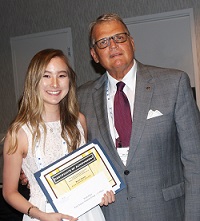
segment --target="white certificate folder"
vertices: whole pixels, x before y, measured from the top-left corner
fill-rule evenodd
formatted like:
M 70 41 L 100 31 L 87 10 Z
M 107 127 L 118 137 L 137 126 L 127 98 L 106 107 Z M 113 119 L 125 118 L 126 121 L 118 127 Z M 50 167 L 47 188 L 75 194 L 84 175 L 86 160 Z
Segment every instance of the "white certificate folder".
M 100 203 L 104 193 L 108 190 L 112 190 L 116 193 L 125 188 L 125 185 L 108 156 L 99 142 L 96 139 L 90 142 L 58 160 L 37 172 L 34 175 L 46 197 L 55 212 L 58 212 L 71 215 L 78 218 L 80 216 Z

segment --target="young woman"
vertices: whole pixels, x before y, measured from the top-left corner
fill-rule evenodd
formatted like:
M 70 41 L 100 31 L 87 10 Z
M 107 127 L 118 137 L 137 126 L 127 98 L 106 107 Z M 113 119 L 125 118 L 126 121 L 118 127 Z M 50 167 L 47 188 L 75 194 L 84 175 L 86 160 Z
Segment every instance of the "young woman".
M 63 219 L 73 221 L 77 219 L 69 215 L 59 213 L 47 212 L 46 210 L 47 204 L 46 199 L 38 184 L 34 177 L 34 173 L 44 167 L 84 144 L 87 136 L 85 117 L 79 111 L 76 95 L 76 87 L 75 74 L 70 66 L 66 57 L 61 50 L 49 49 L 41 51 L 34 56 L 29 65 L 25 82 L 24 92 L 21 101 L 19 111 L 15 119 L 10 126 L 4 144 L 4 158 L 3 181 L 3 195 L 5 199 L 10 205 L 24 214 L 23 221 L 33 220 L 48 221 L 59 221 Z M 29 180 L 30 188 L 30 198 L 28 202 L 18 191 L 18 184 L 21 167 Z M 105 221 L 104 217 L 99 205 L 78 218 L 81 221 L 91 220 Z M 106 205 L 114 201 L 114 195 L 111 190 L 105 195 L 101 203 Z

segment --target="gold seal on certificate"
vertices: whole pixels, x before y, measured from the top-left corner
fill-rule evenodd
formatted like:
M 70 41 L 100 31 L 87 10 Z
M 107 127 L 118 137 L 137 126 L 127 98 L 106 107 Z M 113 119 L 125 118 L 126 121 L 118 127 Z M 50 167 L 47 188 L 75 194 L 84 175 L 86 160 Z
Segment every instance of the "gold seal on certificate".
M 78 217 L 100 203 L 104 193 L 108 190 L 112 190 L 116 193 L 124 188 L 124 184 L 110 160 L 97 140 L 93 140 L 93 141 L 77 149 L 77 150 L 58 160 L 34 174 L 41 188 L 46 196 L 54 211 L 69 214 L 75 217 Z

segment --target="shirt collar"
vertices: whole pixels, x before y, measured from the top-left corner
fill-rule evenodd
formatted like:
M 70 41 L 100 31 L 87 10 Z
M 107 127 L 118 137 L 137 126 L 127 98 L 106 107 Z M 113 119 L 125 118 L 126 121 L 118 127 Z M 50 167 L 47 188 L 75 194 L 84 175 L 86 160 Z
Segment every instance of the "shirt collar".
M 126 85 L 129 89 L 133 91 L 135 87 L 136 86 L 132 83 L 135 82 L 136 75 L 137 69 L 137 64 L 134 58 L 134 63 L 132 67 L 128 73 L 126 74 L 122 80 Z M 114 78 L 107 72 L 105 73 L 107 73 L 109 85 L 110 91 L 116 91 L 116 85 L 119 81 Z

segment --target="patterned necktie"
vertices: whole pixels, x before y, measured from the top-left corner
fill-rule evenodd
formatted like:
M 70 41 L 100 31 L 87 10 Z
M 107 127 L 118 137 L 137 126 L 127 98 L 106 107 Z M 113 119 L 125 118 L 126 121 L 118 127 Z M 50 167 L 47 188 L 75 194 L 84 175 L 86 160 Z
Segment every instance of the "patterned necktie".
M 130 143 L 130 139 L 132 126 L 132 122 L 130 108 L 129 102 L 124 92 L 123 91 L 125 84 L 124 82 L 119 82 L 115 85 L 117 85 L 117 90 L 114 99 L 114 117 L 115 127 L 117 131 L 119 136 L 116 140 L 116 147 L 128 147 Z

